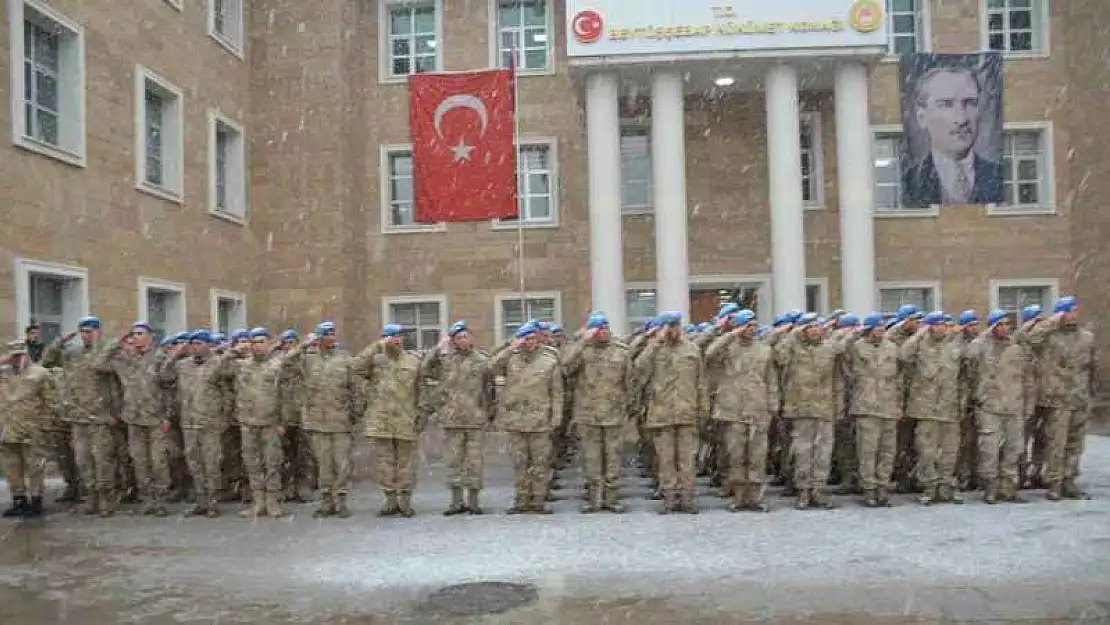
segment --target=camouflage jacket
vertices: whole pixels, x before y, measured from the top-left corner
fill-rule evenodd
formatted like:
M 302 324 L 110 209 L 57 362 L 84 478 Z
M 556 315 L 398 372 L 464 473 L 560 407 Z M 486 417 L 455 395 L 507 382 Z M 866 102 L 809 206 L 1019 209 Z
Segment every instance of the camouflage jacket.
M 731 333 L 720 336 L 709 345 L 705 353 L 706 367 L 711 372 L 716 371 L 719 377 L 713 408 L 713 419 L 729 422 L 767 425 L 778 409 L 778 378 L 774 365 L 771 347 L 761 342 L 745 342 Z
M 62 367 L 65 371 L 65 383 L 63 395 L 66 403 L 65 419 L 81 423 L 107 423 L 109 418 L 110 376 L 108 365 L 111 349 L 107 344 L 84 344 L 65 350 L 60 339 L 51 343 L 45 350 L 41 364 L 47 368 Z
M 122 404 L 122 418 L 127 424 L 148 427 L 158 426 L 163 420 L 169 420 L 165 410 L 165 395 L 164 368 L 172 364 L 172 360 L 155 347 L 142 351 L 124 351 L 112 346 L 109 358 L 110 366 L 118 378 L 123 391 Z
M 864 337 L 855 337 L 845 342 L 843 359 L 845 374 L 852 390 L 849 408 L 850 415 L 893 419 L 900 419 L 902 390 L 898 359 L 899 347 L 893 342 L 885 339 L 877 341 Z
M 213 353 L 205 357 L 191 356 L 179 359 L 170 367 L 165 368 L 165 383 L 173 385 L 182 429 L 189 430 L 224 430 L 231 422 L 235 404 L 233 363 L 237 361 L 226 354 L 220 355 Z
M 568 386 L 574 386 L 572 418 L 576 424 L 599 427 L 612 427 L 623 426 L 628 418 L 630 407 L 631 362 L 629 358 L 629 348 L 625 344 L 612 340 L 605 342 L 581 340 L 572 344 L 564 353 L 562 367 Z
M 563 377 L 557 353 L 554 349 L 541 346 L 531 350 L 524 350 L 514 347 L 502 351 L 492 360 L 491 371 L 498 381 L 499 391 L 496 422 L 501 429 L 511 432 L 529 432 L 534 433 L 551 431 L 562 418 L 564 395 Z
M 57 405 L 57 391 L 53 375 L 46 369 L 28 360 L 27 366 L 20 373 L 12 375 L 4 381 L 0 399 L 0 442 L 12 444 L 42 444 L 42 431 L 51 428 L 56 417 Z
M 365 437 L 373 438 L 416 440 L 424 425 L 418 411 L 421 384 L 420 359 L 402 350 L 392 357 L 376 344 L 367 347 L 352 360 L 351 371 L 355 377 L 366 381 L 365 409 L 362 416 Z
M 252 357 L 232 360 L 233 382 L 236 420 L 243 426 L 260 427 L 270 427 L 284 424 L 282 418 L 281 395 L 279 390 L 282 379 L 282 361 L 278 358 L 258 358 Z
M 959 389 L 961 384 L 960 376 L 963 369 L 964 347 L 949 340 L 946 336 L 935 337 L 927 330 L 910 337 L 900 348 L 899 359 L 905 373 L 908 389 L 906 414 L 910 419 L 949 422 L 960 421 L 961 415 Z
M 333 349 L 306 352 L 301 349 L 294 349 L 282 356 L 283 376 L 287 375 L 301 386 L 297 397 L 301 410 L 301 426 L 305 431 L 325 433 L 350 433 L 361 410 L 358 385 L 352 371 L 352 358 L 346 351 Z
M 1030 417 L 1035 404 L 1031 382 L 1032 368 L 1027 348 L 1010 337 L 999 339 L 985 333 L 969 344 L 966 366 L 968 386 L 971 390 L 969 398 L 971 404 L 976 410 L 999 416 Z
M 490 359 L 478 350 L 455 350 L 446 352 L 437 349 L 429 352 L 421 364 L 421 376 L 423 380 L 436 382 L 428 404 L 435 413 L 441 427 L 448 429 L 485 429 L 493 418 L 493 380 L 490 369 Z M 429 393 L 427 387 L 421 393 Z
M 807 418 L 834 420 L 843 402 L 842 389 L 837 386 L 836 379 L 839 375 L 836 345 L 824 340 L 812 341 L 804 340 L 796 330 L 778 340 L 775 353 L 776 363 L 784 371 L 783 414 L 784 418 Z
M 1090 406 L 1096 389 L 1097 363 L 1094 336 L 1088 331 L 1080 328 L 1063 326 L 1057 319 L 1049 319 L 1037 325 L 1029 334 L 1029 340 L 1038 358 L 1040 366 L 1041 404 L 1045 406 L 1078 410 L 1087 410 Z
M 657 340 L 650 341 L 634 363 L 638 395 L 645 398 L 647 412 L 645 426 L 649 428 L 660 428 L 674 426 L 698 426 L 709 418 L 708 383 L 703 361 L 698 348 L 684 336 L 673 343 Z

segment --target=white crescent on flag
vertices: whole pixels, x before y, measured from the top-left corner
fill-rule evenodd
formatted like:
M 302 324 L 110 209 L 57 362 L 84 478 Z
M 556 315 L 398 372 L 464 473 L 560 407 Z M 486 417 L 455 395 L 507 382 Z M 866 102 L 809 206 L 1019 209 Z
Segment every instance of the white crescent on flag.
M 591 31 L 589 23 L 591 19 L 590 14 L 582 13 L 575 17 L 572 23 L 572 27 L 575 35 L 581 40 L 588 39 L 591 35 Z
M 478 115 L 481 125 L 478 139 L 484 137 L 488 124 L 488 111 L 480 98 L 470 94 L 455 94 L 444 99 L 437 107 L 434 113 L 434 130 L 439 137 L 445 139 L 441 127 L 442 119 L 448 112 L 457 108 L 464 108 L 472 110 Z M 459 144 L 450 148 L 454 155 L 456 163 L 470 158 L 470 153 L 475 148 L 466 143 L 464 137 L 459 137 Z

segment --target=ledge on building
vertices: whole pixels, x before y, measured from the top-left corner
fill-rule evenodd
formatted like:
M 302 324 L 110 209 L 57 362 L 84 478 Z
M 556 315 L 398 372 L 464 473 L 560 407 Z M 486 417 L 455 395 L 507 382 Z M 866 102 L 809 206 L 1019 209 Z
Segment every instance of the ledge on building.
M 87 159 L 85 154 L 72 152 L 37 140 L 31 137 L 24 135 L 18 135 L 14 142 L 15 145 L 25 150 L 46 156 L 72 166 L 83 168 L 87 168 Z

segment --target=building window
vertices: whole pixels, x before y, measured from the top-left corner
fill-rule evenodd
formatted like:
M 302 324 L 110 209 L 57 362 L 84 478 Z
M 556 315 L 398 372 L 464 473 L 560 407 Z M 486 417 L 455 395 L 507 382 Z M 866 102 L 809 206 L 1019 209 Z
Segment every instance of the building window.
M 525 225 L 555 225 L 557 221 L 556 201 L 557 195 L 555 187 L 557 179 L 555 169 L 554 141 L 521 144 L 517 161 L 518 183 L 518 206 L 519 214 Z M 517 221 L 514 217 L 498 220 L 502 224 L 515 226 Z
M 388 47 L 388 62 L 387 75 L 392 78 L 402 77 L 416 73 L 435 71 L 438 65 L 437 18 L 437 5 L 432 3 L 407 3 L 388 5 L 388 17 L 386 38 Z
M 20 329 L 32 322 L 41 325 L 45 342 L 49 342 L 68 331 L 75 329 L 79 319 L 88 312 L 87 273 L 85 269 L 19 259 L 17 263 L 16 290 L 16 301 L 17 319 Z
M 242 0 L 209 0 L 209 34 L 218 42 L 230 51 L 238 55 L 242 54 L 243 40 L 243 9 Z
M 823 278 L 816 278 L 811 280 L 807 283 L 805 292 L 806 302 L 806 311 L 822 313 L 828 312 L 829 306 L 827 298 L 827 279 Z
M 145 319 L 151 326 L 157 341 L 165 337 L 186 330 L 185 289 L 184 285 L 152 279 L 139 278 L 139 318 Z
M 212 290 L 211 295 L 211 324 L 214 331 L 226 334 L 235 328 L 246 328 L 246 299 L 243 294 L 219 290 Z
M 84 31 L 80 26 L 37 0 L 12 0 L 10 35 L 13 56 L 22 48 L 22 56 L 12 60 L 23 67 L 14 66 L 11 75 L 11 93 L 13 108 L 13 137 L 16 145 L 80 166 L 85 165 Z
M 626 297 L 626 312 L 629 325 L 628 332 L 633 332 L 643 326 L 646 321 L 657 314 L 656 290 L 652 289 L 627 289 L 625 293 Z
M 136 70 L 136 186 L 140 189 L 169 199 L 180 200 L 183 194 L 183 102 L 181 90 L 140 65 Z
M 800 134 L 802 189 L 803 203 L 810 208 L 819 208 L 823 202 L 823 174 L 822 169 L 821 146 L 820 112 L 803 112 L 800 119 Z
M 209 117 L 210 139 L 210 212 L 219 216 L 232 218 L 237 221 L 244 219 L 246 215 L 245 180 L 245 140 L 241 126 L 217 113 L 210 112 Z
M 922 311 L 931 311 L 936 309 L 937 300 L 936 293 L 936 287 L 929 285 L 909 285 L 901 286 L 880 287 L 878 300 L 881 312 L 885 314 L 895 314 L 900 307 L 906 304 L 912 304 Z
M 547 0 L 501 0 L 498 4 L 498 11 L 496 24 L 498 29 L 498 61 L 501 67 L 510 67 L 515 53 L 515 62 L 519 72 L 542 72 L 551 68 L 550 39 Z
M 903 146 L 903 140 L 901 132 L 880 132 L 873 135 L 875 201 L 876 210 L 880 212 L 906 210 L 902 201 L 901 166 L 900 162 Z
M 506 295 L 500 298 L 498 303 L 497 318 L 502 340 L 509 340 L 520 325 L 531 319 L 558 323 L 560 315 L 559 306 L 559 299 L 557 294 L 526 294 L 522 297 L 518 295 Z
M 621 127 L 620 142 L 621 168 L 621 193 L 622 211 L 629 213 L 637 213 L 650 212 L 653 204 L 652 162 L 650 140 L 650 128 L 642 126 L 630 126 Z
M 918 52 L 927 52 L 929 48 L 925 26 L 926 22 L 924 11 L 927 0 L 887 0 L 888 52 L 892 55 L 912 54 Z
M 404 299 L 386 302 L 386 322 L 401 325 L 405 330 L 403 340 L 405 349 L 414 351 L 429 350 L 436 346 L 441 339 L 445 324 L 446 304 L 441 300 L 432 299 L 425 301 Z
M 1046 192 L 1049 182 L 1047 178 L 1046 156 L 1050 147 L 1046 145 L 1046 133 L 1042 130 L 1013 130 L 1005 132 L 1003 159 L 1004 191 L 1004 206 L 1017 209 L 1046 206 L 1052 203 Z
M 1025 307 L 1031 305 L 1039 305 L 1044 311 L 1049 311 L 1055 296 L 1057 289 L 1056 281 L 1024 281 L 1001 280 L 992 282 L 991 308 L 1002 310 L 1016 316 Z
M 1016 54 L 1039 54 L 1047 51 L 1046 38 L 1048 27 L 1047 3 L 1043 0 L 984 0 L 986 18 L 985 23 L 985 46 L 987 50 Z
M 418 223 L 414 221 L 413 159 L 410 145 L 397 145 L 395 146 L 382 146 L 380 156 L 382 165 L 380 173 L 382 216 L 382 232 L 393 232 L 443 230 L 445 224 L 430 224 Z

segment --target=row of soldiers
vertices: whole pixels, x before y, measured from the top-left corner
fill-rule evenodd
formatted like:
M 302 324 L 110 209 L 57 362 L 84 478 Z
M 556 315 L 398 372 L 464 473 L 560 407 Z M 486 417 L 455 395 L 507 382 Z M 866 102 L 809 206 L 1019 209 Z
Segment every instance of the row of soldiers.
M 118 503 L 118 423 L 126 423 L 127 449 L 146 512 L 162 516 L 173 481 L 169 467 L 177 428 L 197 502 L 188 512 L 218 517 L 229 430 L 237 432 L 254 505 L 246 514 L 281 516 L 282 473 L 294 464 L 310 465 L 289 451 L 289 436 L 307 443 L 322 496 L 316 517 L 346 516 L 353 436 L 359 429 L 374 449 L 376 481 L 383 491 L 382 515 L 411 516 L 418 437 L 433 418 L 446 433 L 451 501 L 445 514 L 478 513 L 486 432 L 493 427 L 508 434 L 515 472 L 515 496 L 510 512 L 548 512 L 556 458 L 577 437 L 586 483 L 585 511 L 619 510 L 620 452 L 628 419 L 638 425 L 644 464 L 657 479 L 663 512 L 698 511 L 694 482 L 700 438 L 708 443 L 732 510 L 764 510 L 767 458 L 797 493 L 797 508 L 829 507 L 824 491 L 834 451 L 855 448 L 838 458 L 842 474 L 857 483 L 865 506 L 887 505 L 896 458 L 914 453 L 912 474 L 922 489 L 921 503 L 961 500 L 954 480 L 961 449 L 974 451 L 976 473 L 987 501 L 1016 500 L 1028 422 L 1044 422 L 1043 477 L 1050 499 L 1086 496 L 1075 483 L 1094 377 L 1093 339 L 1079 328 L 1075 298 L 1060 298 L 1051 318 L 1031 311 L 1015 333 L 1006 314 L 992 311 L 981 334 L 976 314 L 966 310 L 955 325 L 941 312 L 924 314 L 905 306 L 897 316 L 836 314 L 829 320 L 799 312 L 780 316 L 770 330 L 758 327 L 753 312 L 726 305 L 710 328 L 689 334 L 677 313 L 662 314 L 624 343 L 613 338 L 604 313 L 592 313 L 574 340 L 536 320 L 520 326 L 513 341 L 488 354 L 476 348 L 464 321 L 453 323 L 440 344 L 422 356 L 404 351 L 401 326 L 386 325 L 379 341 L 354 356 L 336 345 L 334 324 L 325 321 L 304 344 L 288 333 L 276 341 L 261 327 L 223 350 L 204 329 L 154 349 L 149 325 L 139 321 L 125 337 L 104 345 L 94 316 L 80 321 L 81 343 L 67 348 L 68 335 L 45 349 L 43 360 L 53 371 L 29 363 L 19 344 L 12 348 L 16 376 L 7 383 L 0 450 L 14 499 L 7 516 L 41 515 L 42 475 L 57 414 L 65 414 L 79 473 L 89 487 L 86 511 L 110 516 Z M 964 444 L 970 430 L 978 436 L 974 445 Z

